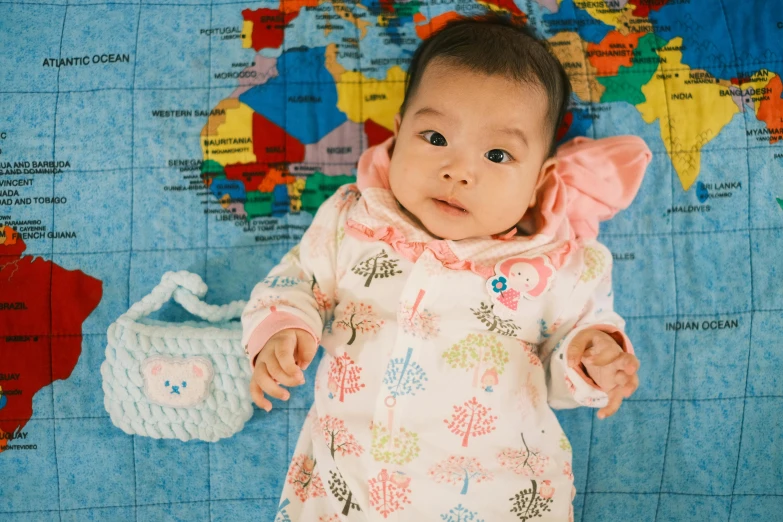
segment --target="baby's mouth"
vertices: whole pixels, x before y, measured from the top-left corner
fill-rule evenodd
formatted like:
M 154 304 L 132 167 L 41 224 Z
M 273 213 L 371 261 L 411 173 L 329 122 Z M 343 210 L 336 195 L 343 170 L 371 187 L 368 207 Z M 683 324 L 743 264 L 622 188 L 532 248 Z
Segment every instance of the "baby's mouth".
M 451 209 L 464 213 L 468 212 L 464 207 L 458 200 L 454 199 L 445 199 L 433 198 L 438 204 L 444 205 Z

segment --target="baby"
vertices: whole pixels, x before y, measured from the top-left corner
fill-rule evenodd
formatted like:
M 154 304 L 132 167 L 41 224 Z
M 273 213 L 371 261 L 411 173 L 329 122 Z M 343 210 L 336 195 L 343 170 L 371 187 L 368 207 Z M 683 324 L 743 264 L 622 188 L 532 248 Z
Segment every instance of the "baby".
M 320 344 L 326 351 L 316 371 L 314 403 L 302 429 L 279 506 L 278 520 L 310 521 L 569 520 L 574 492 L 570 445 L 551 408 L 597 407 L 600 419 L 613 414 L 638 386 L 638 363 L 620 317 L 612 311 L 611 253 L 597 241 L 598 223 L 630 204 L 652 155 L 639 138 L 576 139 L 556 150 L 555 141 L 571 92 L 567 76 L 553 54 L 525 28 L 498 17 L 454 21 L 422 44 L 413 57 L 393 139 L 368 149 L 359 160 L 356 185 L 345 185 L 323 204 L 301 242 L 256 286 L 243 316 L 243 342 L 254 370 L 250 393 L 258 406 L 269 412 L 272 398 L 288 400 L 287 387 L 305 384 L 304 372 Z

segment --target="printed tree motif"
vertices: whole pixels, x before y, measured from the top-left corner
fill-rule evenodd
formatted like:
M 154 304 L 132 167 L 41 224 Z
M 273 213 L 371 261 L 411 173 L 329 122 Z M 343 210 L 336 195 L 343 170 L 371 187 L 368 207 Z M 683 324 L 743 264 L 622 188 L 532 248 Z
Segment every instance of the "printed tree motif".
M 446 513 L 439 515 L 444 522 L 484 522 L 484 519 L 479 519 L 476 512 L 471 511 L 459 504 L 457 507 L 451 509 Z
M 426 340 L 436 337 L 440 331 L 439 325 L 440 317 L 426 309 L 419 306 L 425 294 L 424 290 L 420 290 L 416 300 L 413 305 L 407 302 L 401 303 L 398 313 L 398 321 L 401 325 L 405 333 L 421 339 Z
M 353 186 L 346 187 L 346 189 L 339 192 L 335 194 L 334 203 L 335 207 L 338 212 L 342 212 L 345 208 L 349 206 L 359 199 L 360 193 L 356 187 L 352 185 Z
M 550 327 L 546 321 L 542 318 L 539 322 L 539 341 L 547 339 L 560 327 L 561 323 L 561 319 L 556 320 Z
M 337 231 L 336 237 L 337 247 L 338 251 L 344 240 L 346 235 L 344 226 L 340 226 Z
M 536 409 L 539 407 L 541 400 L 541 395 L 539 390 L 534 381 L 532 374 L 528 372 L 524 385 L 519 389 L 518 396 L 519 406 L 521 410 Z
M 471 310 L 476 318 L 484 324 L 490 332 L 496 332 L 501 335 L 513 337 L 518 329 L 522 329 L 511 320 L 506 320 L 499 317 L 493 311 L 494 305 L 490 305 L 482 301 L 478 310 L 471 308 Z
M 475 396 L 471 400 L 467 401 L 461 406 L 453 406 L 454 412 L 450 420 L 444 420 L 448 428 L 453 434 L 463 436 L 462 443 L 462 447 L 467 447 L 469 438 L 488 434 L 496 429 L 493 423 L 497 420 L 497 416 L 490 415 L 491 408 L 484 406 L 477 401 Z
M 323 418 L 319 418 L 319 423 L 327 446 L 330 450 L 333 459 L 337 453 L 343 456 L 351 455 L 360 456 L 364 450 L 363 448 L 345 426 L 344 421 L 326 414 Z
M 399 465 L 407 464 L 417 457 L 419 453 L 418 434 L 407 430 L 402 426 L 395 435 L 392 435 L 387 427 L 381 424 L 371 423 L 371 446 L 370 453 L 375 460 L 380 462 Z
M 570 461 L 565 461 L 563 469 L 563 474 L 572 481 L 574 480 L 574 474 L 573 476 L 572 466 Z
M 346 352 L 342 356 L 334 357 L 330 362 L 330 366 L 327 386 L 330 391 L 330 399 L 339 394 L 339 401 L 344 403 L 345 394 L 350 394 L 355 393 L 365 387 L 365 384 L 360 382 L 360 374 L 362 370 L 350 357 Z
M 263 281 L 265 285 L 271 288 L 279 287 L 284 288 L 295 286 L 302 282 L 300 279 L 291 277 L 267 276 Z
M 313 275 L 310 281 L 311 286 L 311 290 L 316 301 L 319 311 L 324 312 L 332 308 L 332 303 L 328 296 L 321 290 L 320 286 L 317 281 L 315 276 Z
M 287 512 L 286 507 L 290 504 L 290 500 L 286 498 L 280 503 L 274 522 L 291 522 L 291 519 Z
M 397 269 L 398 260 L 389 257 L 385 250 L 370 258 L 361 262 L 351 269 L 355 274 L 366 277 L 365 287 L 369 287 L 373 279 L 393 277 L 403 272 Z
M 480 462 L 475 458 L 471 457 L 457 456 L 451 456 L 433 466 L 428 472 L 429 476 L 438 483 L 445 482 L 451 484 L 462 484 L 461 495 L 467 494 L 470 481 L 472 480 L 478 483 L 485 481 L 493 480 L 492 474 L 484 469 Z
M 552 332 L 550 331 L 546 322 L 543 318 L 539 321 L 539 339 L 546 339 L 550 337 Z
M 332 495 L 339 501 L 344 503 L 344 507 L 342 511 L 343 515 L 348 516 L 351 509 L 361 511 L 360 505 L 352 501 L 353 497 L 352 493 L 347 484 L 340 474 L 330 470 L 331 477 L 328 483 Z
M 559 443 L 559 447 L 564 451 L 571 451 L 572 447 L 565 433 L 562 433 L 561 436 Z
M 264 310 L 268 309 L 273 312 L 275 312 L 277 306 L 291 306 L 290 302 L 279 295 L 268 295 L 260 298 L 247 310 L 242 314 L 244 315 L 257 310 Z
M 525 476 L 539 476 L 543 475 L 550 459 L 546 456 L 542 455 L 539 449 L 530 450 L 527 445 L 523 434 L 520 433 L 525 450 L 510 448 L 504 448 L 498 455 L 498 460 L 501 465 L 517 474 Z
M 550 505 L 553 501 L 552 496 L 555 490 L 548 484 L 548 480 L 543 482 L 540 490 L 536 481 L 531 479 L 531 488 L 524 489 L 511 498 L 512 506 L 511 513 L 515 513 L 521 522 L 525 522 L 531 519 L 542 517 L 543 513 L 550 511 Z
M 344 307 L 340 310 L 340 319 L 335 321 L 333 326 L 342 330 L 351 330 L 351 336 L 347 344 L 350 345 L 356 340 L 357 332 L 364 334 L 376 334 L 384 323 L 373 310 L 372 306 L 361 303 L 357 304 L 351 301 Z
M 502 374 L 509 359 L 508 353 L 494 336 L 481 334 L 470 334 L 442 354 L 451 368 L 474 369 L 472 387 L 478 387 L 480 372 L 482 368 L 494 367 L 497 374 Z
M 598 249 L 591 247 L 584 247 L 584 268 L 579 281 L 588 282 L 594 279 L 604 271 L 606 264 L 606 260 L 604 254 Z
M 529 362 L 532 366 L 536 366 L 541 367 L 542 365 L 541 361 L 534 346 L 530 343 L 521 340 L 517 340 L 526 354 L 527 354 Z
M 413 349 L 408 347 L 405 358 L 395 358 L 390 360 L 387 366 L 383 381 L 390 391 L 391 395 L 395 398 L 406 395 L 415 395 L 416 391 L 424 390 L 424 384 L 428 379 L 425 372 L 418 363 L 411 361 Z
M 396 511 L 404 509 L 405 504 L 411 503 L 407 495 L 412 492 L 408 487 L 410 483 L 410 479 L 400 472 L 396 472 L 390 473 L 387 469 L 382 469 L 377 476 L 370 479 L 369 482 L 370 506 L 380 513 L 384 518 L 388 518 L 388 515 Z
M 394 434 L 394 415 L 397 397 L 408 395 L 415 395 L 416 391 L 424 390 L 424 384 L 428 379 L 425 372 L 418 363 L 411 361 L 413 349 L 408 347 L 405 358 L 396 358 L 389 360 L 383 382 L 390 391 L 390 395 L 386 398 L 387 416 L 388 414 L 387 430 L 389 434 Z M 387 437 L 387 452 L 394 452 L 394 437 Z
M 318 473 L 315 469 L 316 461 L 306 454 L 302 453 L 295 456 L 289 468 L 287 479 L 288 483 L 292 485 L 296 496 L 303 502 L 310 498 L 326 496 L 322 481 Z

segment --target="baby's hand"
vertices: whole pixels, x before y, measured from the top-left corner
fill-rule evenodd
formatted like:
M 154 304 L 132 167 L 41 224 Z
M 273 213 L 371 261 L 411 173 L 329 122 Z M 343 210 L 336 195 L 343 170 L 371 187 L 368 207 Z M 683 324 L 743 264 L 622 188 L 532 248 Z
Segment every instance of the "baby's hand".
M 263 395 L 266 394 L 281 400 L 288 400 L 290 393 L 278 384 L 290 387 L 304 384 L 305 380 L 303 372 L 315 356 L 317 345 L 312 336 L 306 331 L 299 329 L 286 329 L 277 333 L 270 338 L 256 357 L 254 370 L 250 386 L 251 397 L 258 406 L 268 412 L 272 409 L 272 403 Z
M 639 384 L 637 372 L 639 367 L 638 359 L 632 354 L 624 352 L 611 336 L 602 331 L 594 329 L 587 329 L 576 335 L 568 348 L 568 358 L 569 366 L 579 371 L 580 362 L 584 367 L 585 372 L 596 384 L 600 388 L 607 393 L 609 400 L 607 405 L 598 411 L 598 416 L 603 419 L 616 413 L 624 398 L 630 397 L 635 391 Z

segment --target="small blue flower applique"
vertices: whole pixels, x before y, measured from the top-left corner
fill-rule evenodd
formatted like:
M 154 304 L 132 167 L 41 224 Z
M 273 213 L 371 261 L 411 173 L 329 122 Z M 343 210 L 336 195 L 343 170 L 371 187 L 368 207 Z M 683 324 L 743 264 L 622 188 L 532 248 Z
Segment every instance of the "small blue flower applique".
M 492 281 L 492 288 L 495 293 L 500 293 L 508 289 L 508 287 L 506 278 L 502 276 L 499 276 Z

